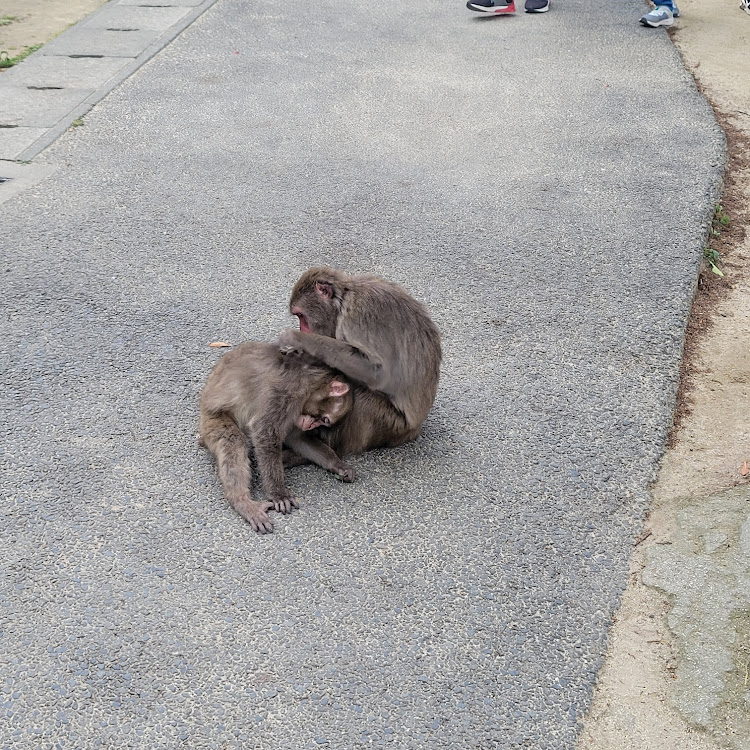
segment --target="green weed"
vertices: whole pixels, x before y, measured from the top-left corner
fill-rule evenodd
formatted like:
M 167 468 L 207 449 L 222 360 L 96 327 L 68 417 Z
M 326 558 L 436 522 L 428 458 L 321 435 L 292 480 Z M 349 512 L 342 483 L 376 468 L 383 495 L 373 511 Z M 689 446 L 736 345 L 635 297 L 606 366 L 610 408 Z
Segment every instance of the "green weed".
M 721 232 L 729 227 L 731 223 L 731 219 L 724 209 L 722 205 L 720 204 L 715 206 L 715 211 L 711 229 L 711 234 L 714 236 L 719 236 Z
M 720 277 L 724 277 L 723 271 L 719 268 L 718 264 L 720 260 L 720 255 L 718 251 L 710 247 L 706 247 L 704 250 L 704 258 L 709 265 L 713 273 Z
M 37 44 L 26 48 L 21 52 L 15 56 L 11 57 L 7 51 L 0 51 L 0 68 L 9 68 L 18 63 L 37 50 L 43 45 Z

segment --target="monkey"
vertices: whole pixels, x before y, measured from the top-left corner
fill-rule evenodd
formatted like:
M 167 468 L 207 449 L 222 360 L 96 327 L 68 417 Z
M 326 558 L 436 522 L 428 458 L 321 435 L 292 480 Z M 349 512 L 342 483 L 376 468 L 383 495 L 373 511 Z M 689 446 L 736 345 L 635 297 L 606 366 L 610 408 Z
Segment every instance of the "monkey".
M 417 438 L 436 396 L 442 355 L 439 331 L 428 315 L 427 309 L 398 285 L 374 275 L 351 275 L 326 267 L 314 267 L 305 272 L 296 283 L 290 296 L 289 312 L 299 320 L 299 329 L 286 329 L 278 339 L 282 351 L 291 354 L 305 353 L 344 374 L 354 385 L 354 404 L 348 418 L 330 429 L 319 430 L 320 436 L 336 453 L 343 456 L 381 447 L 394 447 Z
M 278 344 L 246 341 L 223 356 L 210 372 L 200 397 L 200 443 L 216 457 L 220 479 L 228 502 L 259 533 L 273 532 L 273 525 L 267 511 L 272 508 L 284 514 L 299 506 L 298 499 L 285 487 L 282 458 L 283 444 L 306 462 L 312 461 L 350 483 L 356 478 L 354 469 L 343 462 L 330 447 L 311 435 L 303 439 L 304 434 L 321 427 L 331 427 L 350 411 L 353 401 L 352 387 L 339 373 L 303 355 L 290 356 L 280 353 Z M 254 452 L 266 497 L 264 502 L 253 500 L 250 493 L 251 471 L 248 454 L 251 444 Z

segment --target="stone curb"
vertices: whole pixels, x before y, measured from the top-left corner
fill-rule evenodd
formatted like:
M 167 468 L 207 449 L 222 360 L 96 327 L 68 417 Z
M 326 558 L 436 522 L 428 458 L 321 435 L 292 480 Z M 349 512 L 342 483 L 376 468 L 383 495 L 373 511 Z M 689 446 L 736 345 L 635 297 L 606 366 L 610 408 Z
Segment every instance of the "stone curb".
M 20 63 L 0 75 L 0 160 L 30 161 L 56 140 L 63 132 L 164 47 L 216 2 L 216 0 L 113 0 L 64 32 Z

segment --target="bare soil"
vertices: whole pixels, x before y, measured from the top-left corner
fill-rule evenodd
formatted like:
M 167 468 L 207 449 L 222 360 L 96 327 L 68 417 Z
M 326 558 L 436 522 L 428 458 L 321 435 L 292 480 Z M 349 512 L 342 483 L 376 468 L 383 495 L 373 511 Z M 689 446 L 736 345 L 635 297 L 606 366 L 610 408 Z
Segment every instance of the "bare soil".
M 48 41 L 104 4 L 105 0 L 0 0 L 0 51 L 6 51 L 9 57 L 14 57 L 28 47 Z

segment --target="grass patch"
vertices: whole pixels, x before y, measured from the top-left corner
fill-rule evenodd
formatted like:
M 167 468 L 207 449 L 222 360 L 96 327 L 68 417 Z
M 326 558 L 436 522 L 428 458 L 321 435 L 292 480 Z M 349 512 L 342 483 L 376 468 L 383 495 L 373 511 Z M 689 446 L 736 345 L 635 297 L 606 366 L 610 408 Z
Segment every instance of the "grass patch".
M 722 232 L 728 229 L 731 224 L 731 220 L 724 208 L 722 204 L 716 205 L 710 233 L 712 238 L 716 238 L 720 236 Z M 721 258 L 719 251 L 711 246 L 704 247 L 704 258 L 713 273 L 720 277 L 725 276 L 719 265 Z
M 0 68 L 9 68 L 20 62 L 28 56 L 42 47 L 42 44 L 36 44 L 26 48 L 15 56 L 11 57 L 8 52 L 4 50 L 0 51 Z
M 714 225 L 713 230 L 716 236 L 724 229 L 726 229 L 731 225 L 731 221 L 729 216 L 724 209 L 723 205 L 719 204 L 715 208 Z

